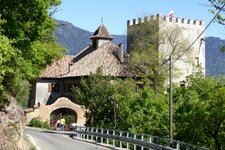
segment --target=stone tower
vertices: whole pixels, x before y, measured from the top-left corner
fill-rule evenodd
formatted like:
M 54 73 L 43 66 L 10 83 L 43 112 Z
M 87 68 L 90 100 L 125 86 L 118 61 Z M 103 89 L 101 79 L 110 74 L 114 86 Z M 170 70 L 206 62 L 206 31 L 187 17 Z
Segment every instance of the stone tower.
M 176 35 L 176 39 L 174 38 L 173 40 L 179 41 L 177 45 L 181 49 L 175 58 L 172 57 L 173 66 L 177 68 L 178 72 L 174 79 L 175 82 L 185 81 L 186 77 L 191 74 L 196 70 L 197 66 L 201 67 L 204 74 L 205 74 L 205 39 L 204 34 L 201 34 L 204 29 L 204 22 L 201 20 L 195 20 L 176 17 L 165 16 L 157 14 L 158 15 L 147 16 L 147 17 L 130 20 L 127 21 L 127 25 L 128 33 L 127 32 L 128 41 L 127 43 L 128 53 L 132 53 L 132 49 L 131 44 L 134 37 L 130 33 L 129 31 L 131 28 L 134 29 L 140 25 L 146 23 L 154 23 L 157 27 L 153 29 L 158 31 L 158 35 L 157 39 L 159 44 L 157 48 L 158 48 L 159 56 L 163 56 L 165 60 L 170 56 L 174 47 L 171 47 L 171 43 L 167 42 L 172 40 L 167 38 L 171 37 L 168 33 L 174 34 L 174 30 L 178 31 Z M 185 44 L 186 46 L 179 45 L 179 42 Z M 179 59 L 177 58 L 180 54 Z M 200 37 L 197 39 L 198 35 Z M 162 40 L 163 37 L 163 42 Z

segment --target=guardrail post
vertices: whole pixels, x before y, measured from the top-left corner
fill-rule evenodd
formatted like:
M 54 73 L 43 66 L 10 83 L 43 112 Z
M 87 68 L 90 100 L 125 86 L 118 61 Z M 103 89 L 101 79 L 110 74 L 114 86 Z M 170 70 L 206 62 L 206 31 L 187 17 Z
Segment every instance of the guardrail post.
M 129 149 L 129 143 L 127 141 L 127 149 Z M 127 132 L 127 138 L 129 138 L 129 132 Z
M 135 132 L 134 137 L 134 139 L 137 139 L 137 134 Z M 134 144 L 134 150 L 136 150 L 136 144 Z
M 93 128 L 91 126 L 91 131 L 93 134 Z M 93 142 L 93 135 L 91 135 L 91 139 Z
M 144 141 L 144 135 L 142 133 L 141 140 Z M 144 150 L 144 148 L 145 147 L 141 146 L 141 150 Z
M 115 140 L 113 138 L 113 145 L 115 148 Z M 115 137 L 115 130 L 113 130 L 113 134 Z
M 122 142 L 120 140 L 120 148 L 122 148 Z M 120 131 L 120 137 L 122 137 L 122 131 Z
M 97 143 L 98 141 L 98 137 L 97 135 L 95 139 L 96 141 Z M 96 133 L 98 133 L 98 128 L 96 128 Z
M 180 150 L 180 143 L 177 143 L 176 150 Z
M 101 143 L 103 143 L 103 137 L 101 137 Z M 101 134 L 103 134 L 103 129 L 101 129 Z
M 109 139 L 107 137 L 107 145 L 109 145 Z M 109 134 L 109 130 L 107 128 L 107 136 Z
M 190 145 L 188 144 L 186 144 L 186 150 L 190 150 Z
M 149 142 L 153 143 L 152 142 L 152 136 L 150 136 Z
M 82 139 L 85 139 L 85 134 L 82 134 Z M 85 128 L 80 129 L 83 131 L 85 131 Z
M 89 131 L 89 127 L 86 127 L 86 131 L 88 132 Z M 88 141 L 89 135 L 87 134 L 86 136 Z
M 75 131 L 76 132 L 78 138 L 80 138 L 80 133 L 77 133 L 76 131 L 79 131 L 79 126 L 78 126 Z

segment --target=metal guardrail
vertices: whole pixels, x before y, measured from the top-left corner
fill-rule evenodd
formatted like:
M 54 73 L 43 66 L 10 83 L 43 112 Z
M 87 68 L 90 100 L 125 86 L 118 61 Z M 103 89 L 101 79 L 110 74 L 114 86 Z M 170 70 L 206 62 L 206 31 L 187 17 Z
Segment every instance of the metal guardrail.
M 199 146 L 189 144 L 179 141 L 173 140 L 172 143 L 169 139 L 151 135 L 145 134 L 132 133 L 128 132 L 105 129 L 104 129 L 89 127 L 82 127 L 78 126 L 75 130 L 77 134 L 77 137 L 86 140 L 99 143 L 101 144 L 105 144 L 111 146 L 123 149 L 140 150 L 153 150 L 151 149 L 158 150 L 210 150 L 207 148 L 203 148 Z

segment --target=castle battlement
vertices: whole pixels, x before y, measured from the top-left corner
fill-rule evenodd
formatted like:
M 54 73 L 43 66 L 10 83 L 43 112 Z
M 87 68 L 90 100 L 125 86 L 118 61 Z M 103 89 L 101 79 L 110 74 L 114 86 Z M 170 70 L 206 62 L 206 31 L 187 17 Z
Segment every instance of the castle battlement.
M 192 19 L 183 18 L 179 17 L 168 16 L 157 14 L 156 15 L 146 16 L 143 18 L 134 19 L 130 20 L 127 21 L 127 26 L 130 26 L 140 24 L 142 23 L 151 21 L 156 20 L 170 22 L 182 24 L 184 24 L 197 25 L 202 26 L 204 22 L 205 21 L 200 20 Z

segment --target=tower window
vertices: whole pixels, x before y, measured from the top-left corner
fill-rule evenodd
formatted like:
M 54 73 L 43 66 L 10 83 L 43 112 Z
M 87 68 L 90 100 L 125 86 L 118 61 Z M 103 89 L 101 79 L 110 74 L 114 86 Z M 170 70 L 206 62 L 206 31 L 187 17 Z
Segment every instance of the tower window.
M 200 65 L 199 58 L 200 57 L 196 57 L 196 64 L 199 65 Z
M 93 49 L 97 49 L 97 40 L 93 40 Z

